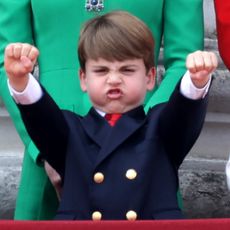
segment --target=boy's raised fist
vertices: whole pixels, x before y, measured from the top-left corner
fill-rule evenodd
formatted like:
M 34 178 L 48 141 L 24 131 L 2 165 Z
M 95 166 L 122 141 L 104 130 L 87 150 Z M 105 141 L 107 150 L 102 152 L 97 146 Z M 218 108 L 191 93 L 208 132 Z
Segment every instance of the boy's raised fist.
M 218 63 L 216 55 L 212 52 L 202 51 L 197 51 L 193 53 L 192 53 L 187 56 L 186 62 L 186 66 L 190 73 L 191 79 L 193 83 L 196 87 L 201 88 L 205 86 L 209 80 L 210 76 L 210 75 L 217 67 Z

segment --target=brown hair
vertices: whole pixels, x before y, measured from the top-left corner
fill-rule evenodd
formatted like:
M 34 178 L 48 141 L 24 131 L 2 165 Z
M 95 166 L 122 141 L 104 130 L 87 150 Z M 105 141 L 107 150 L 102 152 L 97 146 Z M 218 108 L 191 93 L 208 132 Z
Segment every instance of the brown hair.
M 98 58 L 102 58 L 111 61 L 122 61 L 128 59 L 139 58 L 143 59 L 145 65 L 147 70 L 154 66 L 154 41 L 153 36 L 151 32 L 145 24 L 141 20 L 134 16 L 126 12 L 122 11 L 114 11 L 107 14 L 93 18 L 86 23 L 81 31 L 78 48 L 78 56 L 81 68 L 85 71 L 85 63 L 87 59 L 97 60 Z

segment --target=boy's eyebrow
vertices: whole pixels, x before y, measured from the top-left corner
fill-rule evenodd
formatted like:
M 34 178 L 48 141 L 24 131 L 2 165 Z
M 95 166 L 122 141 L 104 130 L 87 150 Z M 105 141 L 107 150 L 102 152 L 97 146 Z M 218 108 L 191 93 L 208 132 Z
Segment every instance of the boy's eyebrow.
M 98 65 L 96 64 L 91 66 L 94 68 L 107 68 L 109 67 L 105 64 L 106 65 Z
M 121 66 L 120 65 L 119 69 L 130 68 L 137 68 L 138 66 L 134 64 L 126 64 Z M 92 68 L 94 69 L 107 68 L 111 68 L 109 67 L 105 64 L 106 65 L 92 65 Z
M 137 67 L 137 65 L 133 64 L 127 64 L 122 66 L 121 67 L 121 68 L 126 67 Z

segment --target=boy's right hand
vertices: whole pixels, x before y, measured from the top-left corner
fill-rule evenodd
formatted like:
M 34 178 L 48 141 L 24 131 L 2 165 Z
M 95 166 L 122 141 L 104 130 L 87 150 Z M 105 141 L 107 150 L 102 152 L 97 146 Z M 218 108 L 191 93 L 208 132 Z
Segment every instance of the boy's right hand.
M 4 65 L 7 74 L 9 79 L 10 84 L 15 90 L 19 92 L 23 91 L 26 87 L 28 80 L 28 74 L 32 71 L 37 60 L 37 58 L 39 54 L 39 52 L 37 48 L 29 44 L 23 43 L 11 43 L 5 48 Z

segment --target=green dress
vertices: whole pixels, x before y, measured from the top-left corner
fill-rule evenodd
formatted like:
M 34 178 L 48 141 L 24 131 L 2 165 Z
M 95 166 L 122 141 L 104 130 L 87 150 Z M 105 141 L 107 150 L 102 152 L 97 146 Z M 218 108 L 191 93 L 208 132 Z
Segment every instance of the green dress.
M 34 43 L 36 47 L 40 50 L 39 63 L 39 79 L 61 108 L 71 110 L 82 115 L 88 111 L 90 104 L 88 96 L 80 90 L 78 75 L 79 66 L 77 58 L 77 41 L 81 27 L 85 21 L 93 17 L 98 14 L 102 14 L 114 10 L 125 10 L 130 12 L 142 19 L 150 28 L 154 35 L 155 39 L 155 60 L 157 64 L 160 49 L 162 42 L 164 49 L 164 60 L 165 72 L 160 87 L 149 93 L 146 98 L 146 110 L 150 107 L 156 104 L 167 100 L 175 85 L 185 72 L 185 59 L 188 53 L 192 52 L 199 49 L 203 49 L 203 0 L 104 0 L 104 9 L 101 13 L 87 12 L 84 7 L 85 5 L 85 0 L 0 0 L 0 96 L 9 112 L 17 130 L 25 146 L 25 152 L 23 161 L 20 185 L 16 204 L 15 219 L 30 219 L 34 220 L 41 219 L 51 219 L 54 215 L 57 205 L 57 199 L 54 190 L 47 177 L 43 167 L 39 163 L 38 158 L 39 152 L 29 137 L 23 125 L 18 111 L 8 91 L 5 73 L 3 66 L 3 55 L 5 46 L 9 43 L 14 42 L 19 42 Z

